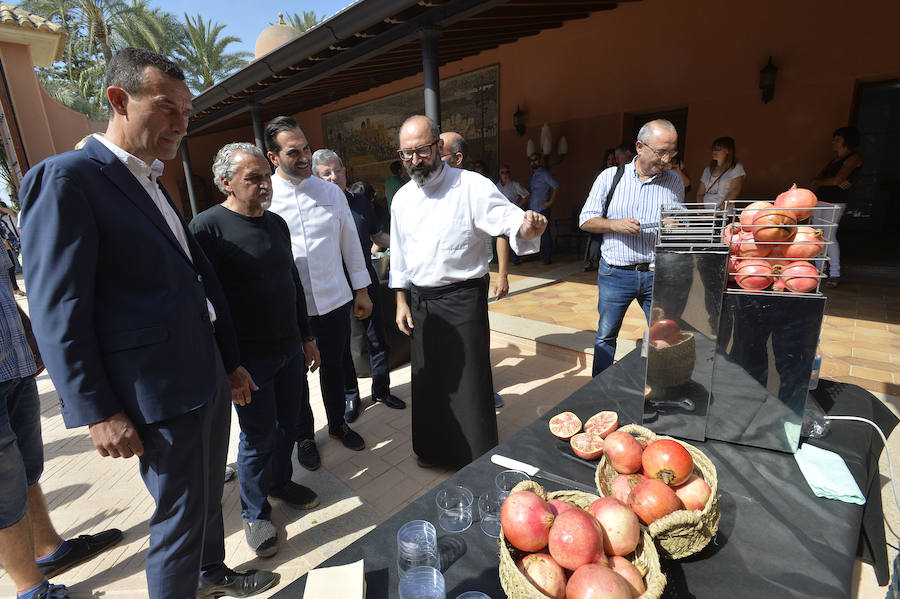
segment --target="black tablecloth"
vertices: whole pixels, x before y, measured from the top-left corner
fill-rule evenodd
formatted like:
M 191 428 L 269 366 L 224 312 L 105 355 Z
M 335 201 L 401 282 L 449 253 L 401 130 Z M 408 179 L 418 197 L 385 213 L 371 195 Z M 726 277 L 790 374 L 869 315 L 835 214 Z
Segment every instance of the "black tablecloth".
M 858 554 L 875 565 L 879 582 L 886 585 L 888 574 L 878 468 L 882 443 L 871 427 L 862 423 L 834 421 L 829 436 L 811 443 L 840 453 L 869 500 L 865 507 L 814 497 L 791 454 L 709 440 L 692 443 L 706 453 L 718 470 L 722 517 L 717 537 L 701 552 L 684 560 L 662 562 L 668 581 L 665 597 L 704 598 L 741 597 L 844 598 L 849 597 L 854 557 Z M 643 359 L 633 352 L 493 451 L 592 485 L 593 469 L 560 450 L 562 444 L 549 433 L 548 418 L 566 409 L 585 419 L 600 410 L 617 410 L 621 423 L 640 422 L 643 399 Z M 435 488 L 321 565 L 326 566 L 346 564 L 364 557 L 369 599 L 397 598 L 396 531 L 403 523 L 417 518 L 436 522 Z M 504 597 L 497 572 L 499 562 L 496 541 L 482 533 L 477 521 L 463 534 L 450 534 L 438 529 L 448 599 L 468 590 L 481 590 L 495 599 Z M 888 436 L 898 421 L 877 399 L 859 387 L 822 380 L 815 395 L 825 410 L 832 414 L 857 415 L 876 421 Z M 491 487 L 499 467 L 491 463 L 489 453 L 455 474 L 447 483 L 468 486 L 476 496 Z M 272 597 L 278 599 L 303 597 L 305 575 Z M 550 491 L 559 486 L 539 480 Z

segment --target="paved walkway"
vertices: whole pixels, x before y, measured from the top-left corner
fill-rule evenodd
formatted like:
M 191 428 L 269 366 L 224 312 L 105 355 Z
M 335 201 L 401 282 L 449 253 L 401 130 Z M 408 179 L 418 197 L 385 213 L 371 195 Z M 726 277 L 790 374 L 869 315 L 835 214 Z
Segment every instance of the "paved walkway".
M 263 567 L 276 570 L 283 577 L 279 589 L 323 561 L 450 476 L 452 471 L 419 469 L 411 450 L 409 410 L 397 411 L 368 403 L 354 427 L 367 441 L 366 451 L 352 452 L 328 438 L 318 384 L 310 385 L 324 467 L 310 473 L 295 465 L 295 480 L 317 490 L 322 504 L 311 512 L 300 512 L 273 500 L 273 517 L 283 539 L 280 551 L 271 559 L 257 560 L 243 540 L 237 482 L 226 484 L 224 502 L 227 563 L 234 568 Z M 491 351 L 496 389 L 507 404 L 497 412 L 501 440 L 509 437 L 589 380 L 596 300 L 595 273 L 582 273 L 578 259 L 547 266 L 532 262 L 512 269 L 510 297 L 490 304 L 492 333 Z M 39 378 L 46 462 L 42 483 L 56 527 L 65 538 L 117 526 L 126 533 L 122 542 L 111 550 L 61 576 L 57 582 L 68 583 L 74 598 L 147 597 L 143 568 L 148 539 L 147 519 L 154 506 L 138 475 L 136 461 L 101 458 L 93 448 L 85 429 L 65 430 L 58 410 L 56 393 L 46 373 Z M 896 413 L 900 407 L 897 374 L 900 350 L 900 286 L 848 283 L 829 291 L 828 315 L 823 333 L 823 376 L 858 384 L 877 393 Z M 619 343 L 619 356 L 630 350 L 646 328 L 642 313 L 634 304 L 626 317 Z M 877 588 L 870 566 L 858 567 L 856 598 L 883 598 L 885 590 Z M 393 393 L 409 401 L 409 366 L 392 372 Z M 887 521 L 899 522 L 887 481 L 890 474 L 883 457 Z M 14 596 L 10 578 L 0 569 L 0 596 Z M 230 463 L 235 461 L 238 428 L 233 418 Z M 894 454 L 900 457 L 900 433 L 894 433 L 889 442 Z M 360 389 L 365 393 L 370 385 L 363 379 Z M 889 533 L 889 543 L 896 545 L 898 538 Z

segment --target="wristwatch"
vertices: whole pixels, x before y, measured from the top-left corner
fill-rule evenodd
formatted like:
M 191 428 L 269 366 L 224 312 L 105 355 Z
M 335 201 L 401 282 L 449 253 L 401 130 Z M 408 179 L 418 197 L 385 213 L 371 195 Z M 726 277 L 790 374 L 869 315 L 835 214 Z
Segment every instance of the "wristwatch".
M 306 336 L 308 337 L 304 337 L 302 340 L 303 343 L 314 342 L 316 341 L 316 337 L 314 336 Z

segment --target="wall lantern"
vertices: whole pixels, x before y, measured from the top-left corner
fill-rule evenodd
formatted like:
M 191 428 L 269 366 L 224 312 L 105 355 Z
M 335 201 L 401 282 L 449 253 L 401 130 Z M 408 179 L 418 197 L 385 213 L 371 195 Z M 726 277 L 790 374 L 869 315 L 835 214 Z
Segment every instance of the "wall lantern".
M 778 69 L 774 64 L 771 56 L 770 56 L 767 64 L 760 71 L 759 87 L 762 91 L 762 99 L 763 103 L 767 103 L 773 99 L 774 94 L 775 80 Z
M 540 145 L 539 152 L 543 157 L 545 167 L 553 166 L 550 162 L 552 154 L 553 144 L 552 133 L 549 125 L 545 123 L 542 127 L 540 135 Z M 569 152 L 568 143 L 564 135 L 558 140 L 557 147 L 557 155 L 559 160 L 555 164 L 561 164 Z M 533 139 L 529 139 L 526 145 L 526 154 L 529 158 L 533 154 L 538 153 Z
M 524 114 L 521 110 L 517 104 L 517 109 L 513 115 L 513 121 L 514 127 L 516 131 L 519 136 L 524 136 L 526 130 L 526 126 L 524 120 Z

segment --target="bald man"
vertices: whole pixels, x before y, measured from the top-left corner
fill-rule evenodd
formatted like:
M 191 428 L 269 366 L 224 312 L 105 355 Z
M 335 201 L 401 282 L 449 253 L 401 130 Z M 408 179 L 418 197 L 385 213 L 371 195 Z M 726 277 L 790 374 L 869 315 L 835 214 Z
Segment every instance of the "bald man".
M 393 196 L 391 234 L 392 247 L 390 285 L 397 293 L 396 321 L 401 331 L 411 336 L 413 448 L 421 466 L 444 465 L 458 467 L 467 464 L 495 446 L 498 438 L 489 352 L 490 331 L 487 316 L 488 250 L 483 236 L 508 235 L 512 248 L 519 254 L 535 253 L 539 248 L 539 238 L 547 224 L 546 219 L 533 211 L 524 212 L 509 202 L 488 178 L 443 163 L 440 156 L 446 152 L 437 125 L 424 115 L 407 118 L 399 132 L 399 154 L 412 180 Z

